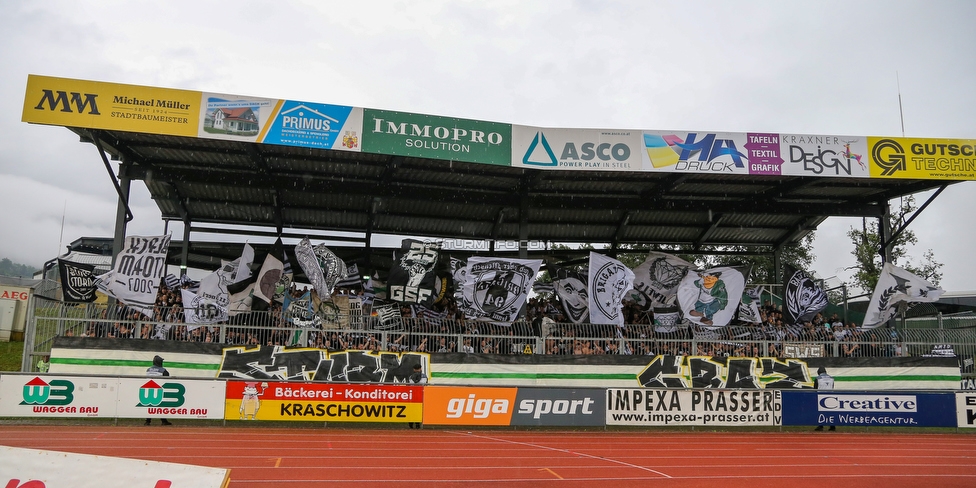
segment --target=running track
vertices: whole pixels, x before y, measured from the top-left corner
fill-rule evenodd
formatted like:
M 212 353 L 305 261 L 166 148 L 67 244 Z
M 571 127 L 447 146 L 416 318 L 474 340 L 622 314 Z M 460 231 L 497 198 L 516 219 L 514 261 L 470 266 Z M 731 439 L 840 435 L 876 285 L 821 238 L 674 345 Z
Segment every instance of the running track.
M 281 428 L 190 426 L 155 426 L 0 425 L 0 444 L 8 446 L 189 464 L 230 469 L 230 488 L 380 486 L 439 488 L 456 486 L 653 487 L 873 487 L 976 487 L 976 435 L 825 432 L 761 433 L 636 432 L 475 430 L 426 428 L 422 430 L 335 428 Z

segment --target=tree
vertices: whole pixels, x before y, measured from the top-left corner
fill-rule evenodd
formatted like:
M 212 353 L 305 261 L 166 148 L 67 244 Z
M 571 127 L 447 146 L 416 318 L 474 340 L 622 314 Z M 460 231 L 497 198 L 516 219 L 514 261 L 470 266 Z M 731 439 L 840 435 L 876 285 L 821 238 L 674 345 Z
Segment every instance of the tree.
M 12 277 L 31 278 L 38 269 L 30 266 L 11 262 L 11 260 L 7 258 L 3 258 L 0 262 L 0 275 Z
M 853 278 L 854 284 L 869 293 L 875 289 L 883 264 L 879 251 L 881 244 L 881 236 L 879 232 L 879 221 L 863 219 L 861 229 L 851 227 L 847 233 L 854 243 L 852 254 L 856 260 L 855 265 L 849 268 L 855 271 Z M 917 265 L 909 261 L 899 264 L 900 260 L 908 255 L 908 246 L 917 244 L 917 239 L 913 231 L 906 228 L 889 244 L 891 249 L 891 262 L 921 277 L 938 286 L 942 276 L 941 269 L 944 265 L 934 260 L 934 254 L 931 249 L 924 252 L 922 262 Z M 916 209 L 914 196 L 910 195 L 901 199 L 898 206 L 892 208 L 890 220 L 891 224 L 888 235 L 892 234 L 907 218 Z

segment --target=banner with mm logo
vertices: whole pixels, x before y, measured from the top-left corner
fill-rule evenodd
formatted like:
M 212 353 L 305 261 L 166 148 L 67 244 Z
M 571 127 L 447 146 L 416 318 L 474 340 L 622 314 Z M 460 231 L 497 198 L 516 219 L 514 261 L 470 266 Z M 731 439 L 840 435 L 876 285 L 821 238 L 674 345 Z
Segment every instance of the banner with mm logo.
M 118 378 L 110 378 L 17 374 L 4 373 L 0 378 L 0 417 L 100 417 L 113 418 L 117 416 L 118 386 Z
M 160 417 L 170 419 L 186 418 L 195 419 L 223 419 L 226 393 L 226 381 L 177 379 L 172 377 L 157 376 L 148 378 L 119 378 L 117 418 L 137 418 Z
M 22 115 L 23 122 L 74 127 L 78 127 L 179 136 L 197 137 L 202 96 L 202 92 L 49 77 L 29 74 Z
M 511 162 L 511 125 L 501 123 L 369 109 L 364 109 L 362 151 L 374 153 L 471 162 L 509 166 Z

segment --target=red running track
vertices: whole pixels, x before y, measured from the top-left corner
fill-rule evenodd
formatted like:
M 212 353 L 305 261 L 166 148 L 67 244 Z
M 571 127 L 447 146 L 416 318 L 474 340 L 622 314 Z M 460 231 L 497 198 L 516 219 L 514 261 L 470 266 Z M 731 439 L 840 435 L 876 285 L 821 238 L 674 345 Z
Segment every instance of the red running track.
M 260 428 L 256 427 L 0 425 L 0 444 L 8 446 L 169 462 L 230 469 L 230 488 L 384 486 L 432 488 L 479 485 L 497 486 L 706 487 L 886 487 L 976 487 L 976 435 L 955 434 L 847 433 L 843 432 L 743 433 L 650 432 L 468 430 L 427 428 L 423 430 L 332 428 Z

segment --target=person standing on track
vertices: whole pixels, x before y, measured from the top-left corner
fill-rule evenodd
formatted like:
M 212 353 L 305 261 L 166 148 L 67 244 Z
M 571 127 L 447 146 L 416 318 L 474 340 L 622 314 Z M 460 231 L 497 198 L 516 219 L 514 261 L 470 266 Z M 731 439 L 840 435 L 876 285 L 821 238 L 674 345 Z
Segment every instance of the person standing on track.
M 818 370 L 818 376 L 814 380 L 814 385 L 815 389 L 830 390 L 834 389 L 834 379 L 826 371 L 825 367 L 821 366 Z M 815 429 L 815 431 L 824 431 L 824 425 L 818 425 Z M 836 426 L 830 425 L 828 431 L 836 431 Z
M 163 358 L 156 354 L 153 359 L 153 366 L 149 367 L 146 372 L 147 376 L 170 376 L 168 370 L 163 365 Z M 172 425 L 167 419 L 163 418 L 161 420 L 161 424 L 165 426 Z M 146 418 L 145 425 L 151 425 L 151 418 Z
M 428 379 L 426 373 L 425 375 L 422 369 L 422 364 L 418 363 L 413 366 L 413 373 L 407 378 L 410 383 L 423 385 L 427 383 Z M 422 429 L 422 422 L 409 422 L 408 424 L 409 428 L 414 429 Z

